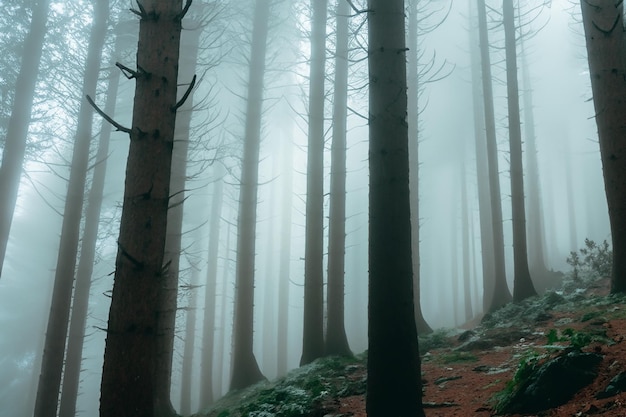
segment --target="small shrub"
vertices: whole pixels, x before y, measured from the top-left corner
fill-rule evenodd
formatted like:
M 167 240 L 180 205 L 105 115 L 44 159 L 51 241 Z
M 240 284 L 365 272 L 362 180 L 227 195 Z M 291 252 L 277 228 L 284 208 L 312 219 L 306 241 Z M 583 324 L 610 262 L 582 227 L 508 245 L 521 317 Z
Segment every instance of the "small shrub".
M 581 282 L 610 276 L 611 272 L 613 254 L 608 242 L 605 239 L 600 245 L 591 239 L 585 238 L 585 246 L 577 251 L 572 251 L 566 261 L 572 268 L 572 280 L 577 283 Z

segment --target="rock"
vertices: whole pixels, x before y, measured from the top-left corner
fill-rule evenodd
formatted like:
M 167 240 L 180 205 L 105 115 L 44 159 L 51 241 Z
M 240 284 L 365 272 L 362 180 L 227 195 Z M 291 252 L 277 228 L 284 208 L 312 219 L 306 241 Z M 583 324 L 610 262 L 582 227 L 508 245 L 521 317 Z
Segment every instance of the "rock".
M 550 360 L 530 372 L 525 380 L 519 382 L 513 392 L 498 405 L 498 412 L 505 414 L 517 414 L 536 413 L 540 411 L 556 407 L 566 403 L 578 390 L 591 383 L 597 375 L 597 365 L 602 361 L 602 356 L 594 353 L 584 353 L 573 351 Z
M 596 399 L 602 399 L 611 397 L 620 393 L 626 391 L 626 372 L 622 372 L 612 378 L 608 385 L 603 391 L 596 394 Z

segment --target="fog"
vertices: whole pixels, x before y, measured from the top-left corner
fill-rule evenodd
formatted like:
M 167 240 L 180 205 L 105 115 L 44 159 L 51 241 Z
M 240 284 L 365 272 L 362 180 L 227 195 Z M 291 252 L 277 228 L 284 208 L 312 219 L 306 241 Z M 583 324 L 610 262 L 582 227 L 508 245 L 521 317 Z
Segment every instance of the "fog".
M 34 406 L 57 257 L 77 106 L 81 99 L 80 83 L 90 21 L 87 1 L 53 2 L 46 45 L 66 39 L 57 49 L 46 46 L 37 88 L 26 158 L 0 282 L 0 416 L 31 415 Z M 196 412 L 200 401 L 200 359 L 205 296 L 211 203 L 218 181 L 223 181 L 215 308 L 214 388 L 218 398 L 229 390 L 236 260 L 237 214 L 252 6 L 219 0 L 207 7 L 214 15 L 203 32 L 203 44 L 196 70 L 201 80 L 195 90 L 184 211 L 179 298 L 172 377 L 172 402 L 177 409 L 180 405 L 182 366 L 186 320 L 192 295 L 197 296 L 191 411 Z M 427 26 L 441 23 L 420 38 L 424 61 L 433 58 L 445 76 L 424 84 L 420 102 L 419 182 L 421 281 L 421 305 L 424 317 L 432 328 L 462 326 L 464 319 L 460 282 L 468 279 L 474 315 L 482 312 L 482 274 L 472 99 L 468 1 L 420 0 Z M 291 194 L 289 245 L 288 369 L 297 368 L 302 353 L 307 142 L 308 41 L 309 11 L 305 3 L 276 1 L 273 7 L 268 49 L 259 177 L 256 236 L 254 353 L 266 378 L 277 377 L 278 289 L 285 196 Z M 565 272 L 568 253 L 584 245 L 584 239 L 611 241 L 579 6 L 567 0 L 552 0 L 523 31 L 530 33 L 524 41 L 532 88 L 546 267 Z M 358 48 L 367 38 L 362 14 L 350 18 L 356 34 L 352 39 L 347 144 L 345 283 L 345 329 L 352 352 L 367 349 L 368 195 L 368 153 L 366 52 Z M 97 416 L 107 322 L 114 270 L 129 135 L 115 131 L 111 138 L 95 265 L 92 280 L 76 415 Z M 513 287 L 512 233 L 503 34 L 500 26 L 491 22 L 490 37 L 508 286 Z M 334 4 L 330 2 L 327 41 L 324 178 L 325 235 L 328 229 L 334 38 Z M 123 126 L 130 126 L 134 81 L 122 78 L 114 119 Z M 1 76 L 3 116 L 16 96 L 14 78 Z M 110 35 L 96 101 L 103 104 L 112 40 Z M 470 242 L 463 242 L 462 182 L 466 183 Z M 132 19 L 126 2 L 110 2 L 116 19 Z M 20 61 L 20 47 L 12 47 L 1 67 L 8 68 Z M 91 165 L 102 162 L 93 161 L 102 119 L 95 114 Z M 463 275 L 463 247 L 469 244 L 470 275 Z M 28 29 L 28 17 L 15 12 L 13 18 L 22 19 L 16 27 L 24 35 Z M 0 151 L 5 150 L 6 117 L 0 118 Z M 134 55 L 131 49 L 117 59 L 132 68 Z M 3 47 L 19 44 L 21 38 L 0 37 Z M 520 2 L 529 9 L 542 1 Z M 328 242 L 325 237 L 324 270 L 326 266 Z M 74 22 L 64 35 L 62 28 L 69 21 Z M 487 1 L 496 10 L 501 2 Z

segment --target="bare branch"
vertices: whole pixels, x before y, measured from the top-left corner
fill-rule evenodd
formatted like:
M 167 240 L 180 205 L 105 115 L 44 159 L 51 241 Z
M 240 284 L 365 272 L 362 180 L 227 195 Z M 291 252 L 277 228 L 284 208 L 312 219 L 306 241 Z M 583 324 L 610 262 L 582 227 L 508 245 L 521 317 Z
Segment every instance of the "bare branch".
M 189 96 L 196 83 L 196 76 L 195 73 L 188 87 L 188 88 L 181 99 L 179 100 L 171 110 L 174 112 L 183 105 Z
M 175 17 L 175 20 L 180 21 L 182 20 L 187 13 L 192 3 L 192 0 L 187 0 L 185 5 L 181 12 Z
M 88 94 L 86 98 L 89 103 L 96 111 L 99 114 L 106 120 L 115 127 L 116 127 L 117 131 L 121 131 L 130 134 L 132 130 L 128 128 L 121 125 L 115 121 L 103 111 L 99 108 L 91 98 Z
M 148 15 L 144 7 L 140 1 L 138 0 L 136 0 L 137 5 L 139 9 L 139 11 L 131 8 L 130 11 L 138 16 L 143 19 L 147 18 Z

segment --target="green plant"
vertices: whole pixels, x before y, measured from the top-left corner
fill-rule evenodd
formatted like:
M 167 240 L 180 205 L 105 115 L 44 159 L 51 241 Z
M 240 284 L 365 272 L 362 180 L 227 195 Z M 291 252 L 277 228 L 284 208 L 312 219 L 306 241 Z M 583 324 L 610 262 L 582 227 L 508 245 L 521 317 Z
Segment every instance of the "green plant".
M 453 351 L 446 354 L 441 354 L 439 357 L 439 361 L 444 364 L 456 363 L 465 362 L 474 362 L 478 360 L 476 356 L 470 353 L 461 351 Z
M 494 403 L 494 410 L 498 415 L 502 410 L 503 406 L 509 402 L 517 393 L 519 389 L 532 375 L 547 355 L 538 353 L 537 351 L 529 350 L 520 359 L 516 371 L 512 379 L 508 382 L 503 390 L 495 394 L 492 400 Z
M 589 278 L 593 279 L 606 277 L 610 276 L 612 263 L 612 258 L 613 254 L 608 242 L 605 239 L 600 245 L 590 239 L 586 238 L 584 247 L 577 251 L 572 251 L 566 261 L 572 268 L 572 278 L 575 282 L 579 282 L 584 278 Z

